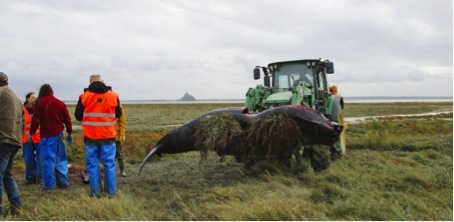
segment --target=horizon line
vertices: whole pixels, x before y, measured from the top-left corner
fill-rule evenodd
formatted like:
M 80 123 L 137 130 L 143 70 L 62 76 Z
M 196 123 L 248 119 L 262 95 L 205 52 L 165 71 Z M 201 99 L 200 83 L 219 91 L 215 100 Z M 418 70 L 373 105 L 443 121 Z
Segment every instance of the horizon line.
M 343 96 L 343 98 L 356 100 L 357 99 L 449 99 L 453 100 L 453 96 Z M 194 101 L 243 101 L 246 99 L 244 98 L 212 98 L 208 99 L 197 99 Z M 185 102 L 184 100 L 178 99 L 123 99 L 120 101 L 180 101 Z M 77 100 L 62 100 L 65 101 L 79 101 Z

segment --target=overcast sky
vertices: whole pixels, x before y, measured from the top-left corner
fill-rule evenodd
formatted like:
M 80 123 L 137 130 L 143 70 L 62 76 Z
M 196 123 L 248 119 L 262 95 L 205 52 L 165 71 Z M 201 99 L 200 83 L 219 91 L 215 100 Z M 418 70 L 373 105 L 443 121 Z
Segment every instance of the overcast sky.
M 341 94 L 346 97 L 359 96 L 453 96 L 453 0 L 197 0 L 140 0 L 122 1 L 118 0 L 36 1 L 18 1 L 0 0 L 0 71 L 8 73 L 10 85 L 20 99 L 24 100 L 25 94 L 30 91 L 38 92 L 39 87 L 46 82 L 52 85 L 56 97 L 65 100 L 76 100 L 88 84 L 89 76 L 94 73 L 102 74 L 106 83 L 120 94 L 120 100 L 178 99 L 188 92 L 198 99 L 243 99 L 248 88 L 260 84 L 263 80 L 253 80 L 253 68 L 257 65 L 266 65 L 271 62 L 312 58 L 334 61 L 336 73 L 328 76 L 331 85 L 337 85 Z

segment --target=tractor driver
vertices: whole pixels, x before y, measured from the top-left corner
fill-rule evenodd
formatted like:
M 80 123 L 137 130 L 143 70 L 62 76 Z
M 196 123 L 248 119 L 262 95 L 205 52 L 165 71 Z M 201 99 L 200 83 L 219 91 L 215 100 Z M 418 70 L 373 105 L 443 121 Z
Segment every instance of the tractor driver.
M 299 78 L 295 80 L 293 86 L 297 86 L 298 85 L 302 82 L 306 82 L 308 84 L 312 85 L 312 81 L 307 78 L 311 75 L 308 73 L 306 74 L 301 74 L 298 76 Z

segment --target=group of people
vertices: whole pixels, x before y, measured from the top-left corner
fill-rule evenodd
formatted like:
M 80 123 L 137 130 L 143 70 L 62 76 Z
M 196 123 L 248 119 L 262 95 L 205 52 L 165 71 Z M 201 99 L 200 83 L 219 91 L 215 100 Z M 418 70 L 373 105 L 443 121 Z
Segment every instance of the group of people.
M 68 164 L 65 141 L 69 145 L 73 143 L 71 118 L 65 103 L 55 97 L 52 87 L 48 84 L 41 85 L 38 96 L 33 92 L 27 93 L 23 106 L 13 91 L 8 85 L 8 76 L 0 71 L 0 208 L 0 215 L 9 214 L 17 214 L 22 206 L 22 202 L 17 185 L 12 174 L 14 160 L 20 148 L 22 148 L 25 165 L 25 174 L 26 184 L 43 184 L 43 190 L 51 190 L 57 187 L 66 189 L 69 185 Z M 90 75 L 90 84 L 80 96 L 74 114 L 75 118 L 81 122 L 86 153 L 86 171 L 88 172 L 90 188 L 90 196 L 99 196 L 102 190 L 111 195 L 116 195 L 116 166 L 115 159 L 117 159 L 120 170 L 120 176 L 126 176 L 121 145 L 125 140 L 125 127 L 126 123 L 124 110 L 121 105 L 118 94 L 114 92 L 110 86 L 106 86 L 100 74 Z M 3 190 L 5 190 L 11 206 L 7 211 L 3 211 L 2 205 Z M 101 188 L 100 159 L 104 167 L 104 188 Z M 66 140 L 64 138 L 64 129 L 67 133 Z

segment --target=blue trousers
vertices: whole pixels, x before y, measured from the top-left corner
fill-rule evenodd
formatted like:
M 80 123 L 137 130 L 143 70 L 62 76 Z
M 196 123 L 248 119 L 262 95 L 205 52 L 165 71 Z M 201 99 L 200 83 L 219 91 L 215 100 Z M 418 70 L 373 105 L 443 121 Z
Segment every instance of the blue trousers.
M 40 158 L 40 147 L 39 143 L 33 143 L 29 144 L 25 143 L 22 147 L 23 152 L 23 156 L 25 164 L 25 176 L 26 180 L 41 180 L 42 178 L 42 170 Z
M 42 138 L 40 145 L 41 153 L 42 173 L 44 182 L 43 186 L 43 190 L 54 189 L 56 185 L 62 187 L 69 186 L 68 169 L 68 161 L 67 156 L 66 149 L 63 138 L 63 131 L 60 134 L 52 137 Z
M 99 145 L 89 145 L 85 144 L 86 150 L 86 167 L 90 180 L 90 195 L 95 196 L 99 194 L 101 189 L 101 180 L 100 169 L 99 165 L 101 159 L 104 167 L 104 191 L 109 194 L 112 195 L 116 194 L 116 166 L 115 159 L 116 149 L 115 142 L 112 143 Z
M 3 213 L 2 203 L 3 199 L 3 190 L 5 190 L 9 201 L 12 206 L 18 207 L 22 207 L 22 201 L 20 197 L 18 188 L 16 183 L 13 177 L 12 172 L 15 157 L 17 153 L 21 146 L 15 146 L 10 144 L 0 143 L 0 215 L 4 214 Z

